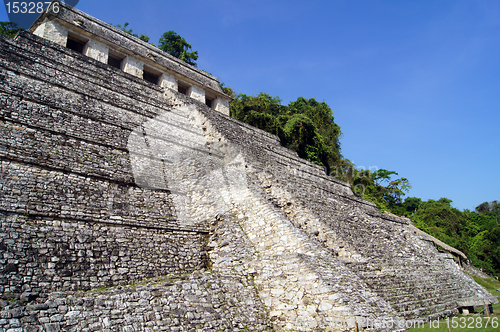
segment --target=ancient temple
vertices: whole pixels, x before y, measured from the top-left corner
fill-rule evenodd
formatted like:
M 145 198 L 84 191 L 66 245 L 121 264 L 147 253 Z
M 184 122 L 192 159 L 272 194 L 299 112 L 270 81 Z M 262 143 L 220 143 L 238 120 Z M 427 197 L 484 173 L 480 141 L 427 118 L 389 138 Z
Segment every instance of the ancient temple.
M 59 1 L 58 10 L 45 12 L 27 32 L 21 32 L 15 39 L 0 38 L 0 99 L 2 122 L 1 148 L 0 251 L 1 330 L 23 331 L 262 331 L 270 329 L 293 331 L 403 330 L 427 320 L 456 314 L 460 308 L 497 303 L 496 299 L 464 272 L 454 249 L 438 251 L 434 239 L 414 227 L 411 220 L 379 213 L 373 203 L 356 197 L 348 184 L 326 175 L 323 169 L 280 145 L 279 138 L 229 117 L 230 97 L 224 94 L 216 78 L 175 58 L 149 44 Z

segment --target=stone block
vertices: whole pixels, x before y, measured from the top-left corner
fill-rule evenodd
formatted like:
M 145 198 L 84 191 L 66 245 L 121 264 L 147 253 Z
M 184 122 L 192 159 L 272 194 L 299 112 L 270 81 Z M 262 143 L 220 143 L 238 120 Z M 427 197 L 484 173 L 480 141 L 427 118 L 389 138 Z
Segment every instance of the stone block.
M 162 75 L 160 77 L 159 85 L 164 88 L 167 88 L 176 91 L 178 90 L 178 85 L 177 80 L 174 75 L 172 75 L 168 73 L 162 73 Z
M 32 32 L 38 36 L 49 40 L 55 43 L 65 47 L 67 42 L 68 32 L 68 28 L 67 28 L 61 24 L 56 20 L 51 20 L 47 18 Z
M 84 54 L 87 56 L 103 63 L 107 63 L 108 59 L 109 47 L 105 44 L 93 39 L 91 39 L 85 44 Z
M 144 63 L 137 59 L 131 56 L 127 56 L 123 61 L 123 68 L 124 72 L 128 73 L 134 76 L 141 78 L 143 77 L 143 69 Z
M 205 103 L 205 91 L 201 88 L 195 85 L 193 85 L 188 89 L 187 94 L 188 96 L 203 103 Z
M 45 331 L 48 332 L 61 332 L 60 324 L 58 323 L 47 323 L 49 324 L 44 324 Z

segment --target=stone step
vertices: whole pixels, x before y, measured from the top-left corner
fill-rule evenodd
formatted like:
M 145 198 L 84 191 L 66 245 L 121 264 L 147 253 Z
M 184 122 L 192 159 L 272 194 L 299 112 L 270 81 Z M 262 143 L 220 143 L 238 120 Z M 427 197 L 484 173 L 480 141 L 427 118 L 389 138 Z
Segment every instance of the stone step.
M 437 297 L 434 297 L 421 300 L 412 301 L 401 303 L 393 304 L 392 306 L 396 311 L 401 312 L 411 311 L 419 308 L 426 307 L 431 307 L 436 305 L 458 300 L 459 298 L 458 294 L 450 294 Z
M 36 58 L 39 63 L 43 62 L 44 66 L 37 66 L 36 76 L 43 80 L 44 77 L 57 85 L 64 86 L 71 88 L 75 80 L 82 80 L 88 82 L 86 89 L 87 93 L 94 91 L 93 97 L 102 97 L 108 101 L 112 101 L 115 94 L 129 97 L 132 104 L 123 104 L 123 108 L 133 110 L 138 102 L 156 106 L 167 109 L 168 105 L 162 102 L 161 93 L 161 88 L 142 79 L 135 77 L 101 62 L 94 60 L 52 43 L 48 46 L 44 45 L 45 41 L 34 35 L 27 35 L 16 42 L 13 47 L 19 48 L 18 53 L 31 57 Z M 29 67 L 19 64 L 16 69 L 22 71 L 27 68 L 26 74 L 30 76 Z M 99 86 L 99 89 L 94 89 L 93 86 Z
M 401 289 L 416 288 L 423 289 L 442 288 L 443 286 L 447 287 L 456 283 L 458 281 L 451 279 L 432 278 L 412 279 L 408 280 L 397 278 L 392 278 L 394 279 L 377 282 L 377 280 L 372 280 L 368 282 L 365 280 L 366 283 L 372 287 L 380 290 Z
M 449 294 L 458 294 L 460 290 L 459 286 L 454 288 L 443 288 L 443 289 L 424 292 L 419 291 L 407 294 L 391 296 L 384 296 L 387 302 L 388 302 L 392 305 L 414 301 L 418 301 L 430 298 L 448 295 Z M 383 292 L 379 292 L 380 296 L 384 294 Z
M 281 210 L 268 202 L 266 198 L 253 187 L 249 185 L 249 190 L 234 199 L 235 203 L 234 214 L 239 218 L 242 228 L 258 252 L 259 258 L 255 265 L 255 280 L 262 298 L 271 311 L 271 316 L 288 322 L 287 328 L 311 330 L 316 323 L 323 327 L 330 326 L 332 322 L 353 319 L 357 314 L 362 315 L 369 314 L 374 319 L 382 313 L 393 312 L 387 303 L 370 291 L 362 281 L 356 276 L 339 260 L 335 260 L 329 250 L 313 242 L 311 238 L 294 226 Z
M 354 316 L 358 315 L 363 316 L 370 313 L 371 322 L 378 320 L 393 320 L 398 316 L 384 301 L 372 295 L 368 291 L 363 291 L 364 298 L 356 296 L 355 291 L 359 289 L 355 282 L 345 273 L 340 273 L 336 270 L 326 261 L 312 256 L 288 254 L 269 257 L 260 256 L 255 281 L 265 305 L 275 310 L 271 310 L 271 317 L 294 317 L 296 327 L 301 326 L 307 330 L 315 325 L 305 326 L 297 320 L 309 321 L 311 316 L 317 321 L 322 322 L 323 326 L 329 326 L 333 323 L 353 321 Z M 379 317 L 382 312 L 388 316 Z M 356 303 L 350 303 L 354 297 Z
M 153 120 L 157 123 L 157 128 L 165 124 L 171 129 L 171 135 L 178 133 L 179 141 L 193 142 L 198 141 L 204 141 L 203 137 L 203 130 L 188 123 L 188 113 L 175 109 L 171 110 L 166 104 L 157 106 L 146 105 L 147 113 L 161 115 Z M 54 103 L 51 107 L 64 110 L 69 109 L 80 114 L 84 117 L 92 116 L 92 111 L 88 111 L 84 108 L 89 107 L 93 109 L 104 109 L 119 112 L 116 116 L 117 122 L 110 120 L 110 124 L 137 128 L 146 119 L 132 115 L 124 114 L 123 107 L 118 110 L 110 106 L 108 101 L 93 100 L 92 104 L 88 105 L 84 102 L 83 106 L 80 98 L 75 97 L 75 101 L 68 97 L 63 103 Z M 15 84 L 23 87 L 18 93 L 20 98 L 25 98 L 29 100 L 31 95 L 37 96 L 45 84 L 37 80 L 26 84 L 26 77 L 19 76 L 15 76 L 7 81 L 6 85 L 1 87 L 0 90 L 6 91 L 15 90 Z M 78 132 L 83 131 L 87 128 L 80 125 L 69 128 L 64 128 L 63 132 L 60 127 L 55 127 L 51 125 L 53 121 L 47 121 L 47 125 L 50 125 L 50 130 L 66 134 L 68 130 L 71 130 L 71 136 L 89 138 Z M 126 131 L 123 135 L 118 135 L 117 139 L 121 139 L 122 136 L 126 137 L 130 134 L 129 130 L 119 127 L 112 130 L 115 131 Z M 101 88 L 100 81 L 89 84 L 86 88 Z M 136 122 L 136 126 L 131 126 L 130 123 L 123 124 L 127 118 Z M 30 104 L 31 109 L 32 108 L 46 108 L 45 104 L 40 105 Z M 129 111 L 132 113 L 141 108 L 136 104 L 134 109 Z M 61 87 L 56 89 L 64 90 L 65 95 L 71 92 Z M 118 147 L 125 148 L 125 144 L 120 141 Z M 36 126 L 42 125 L 43 128 L 44 121 L 40 121 Z M 54 100 L 48 100 L 49 106 Z M 101 143 L 103 140 L 96 140 L 96 143 Z M 112 144 L 107 139 L 106 144 Z
M 421 269 L 418 267 L 414 267 L 409 264 L 406 264 L 409 269 L 403 269 L 400 271 L 387 271 L 384 267 L 381 273 L 380 270 L 372 270 L 358 271 L 358 274 L 369 284 L 373 283 L 382 284 L 386 283 L 391 284 L 396 281 L 401 281 L 407 283 L 425 281 L 439 281 L 456 280 L 457 275 L 443 271 L 436 271 Z
M 289 317 L 298 316 L 294 324 L 305 328 L 299 320 L 310 321 L 317 320 L 317 316 L 327 316 L 339 320 L 347 320 L 352 314 L 351 309 L 343 303 L 341 296 L 329 285 L 324 282 L 319 274 L 311 268 L 307 262 L 311 257 L 295 254 L 270 255 L 261 255 L 256 266 L 257 273 L 255 281 L 264 304 L 271 309 L 271 317 Z
M 322 235 L 330 232 L 342 241 L 343 248 L 354 248 L 359 256 L 354 258 L 365 262 L 358 265 L 345 265 L 356 278 L 361 280 L 365 287 L 369 284 L 372 292 L 382 299 L 390 290 L 392 295 L 401 297 L 394 301 L 417 309 L 425 299 L 428 306 L 443 304 L 443 296 L 463 296 L 455 290 L 459 286 L 467 288 L 467 284 L 453 274 L 437 272 L 449 270 L 449 267 L 434 247 L 414 236 L 406 225 L 407 221 L 378 215 L 373 206 L 352 196 L 349 187 L 333 181 L 327 181 L 309 169 L 307 163 L 294 160 L 276 146 L 270 148 L 255 145 L 247 149 L 252 156 L 247 159 L 253 170 L 248 177 L 254 176 L 257 190 L 252 189 L 252 195 L 263 191 L 268 194 L 260 196 L 266 203 L 280 208 L 276 213 L 292 221 L 295 228 L 307 234 L 306 241 L 313 241 L 316 247 L 329 248 L 338 251 L 334 246 L 328 247 L 326 240 Z M 274 212 L 268 215 L 263 213 L 257 218 L 261 220 L 248 221 L 248 229 L 243 227 L 263 258 L 268 249 L 270 253 L 275 250 L 281 254 L 293 253 L 294 246 L 286 246 L 285 242 L 299 240 L 298 236 L 287 233 L 285 228 L 277 227 L 272 216 Z M 320 264 L 313 263 L 311 269 L 320 275 L 322 280 L 330 285 L 334 285 L 339 281 L 330 275 L 329 271 L 338 272 L 333 268 L 325 268 Z M 220 125 L 218 129 L 237 143 L 246 141 L 244 137 L 233 137 L 233 129 Z M 446 305 L 429 311 L 431 315 L 449 310 Z M 258 202 L 252 201 L 253 207 L 247 211 L 265 209 Z M 376 276 L 376 268 L 379 264 L 382 270 L 388 270 L 386 275 Z M 318 257 L 315 251 L 310 251 L 311 257 Z M 318 226 L 316 230 L 310 228 L 311 224 Z M 273 238 L 272 233 L 281 233 Z M 420 292 L 424 293 L 420 296 L 413 296 Z M 346 255 L 345 261 L 352 259 Z M 277 223 L 281 222 L 279 218 L 275 218 Z
M 422 269 L 416 266 L 412 266 L 408 263 L 405 263 L 412 269 L 402 269 L 399 271 L 388 271 L 384 268 L 381 270 L 371 270 L 360 273 L 363 278 L 367 280 L 374 279 L 381 281 L 385 279 L 402 278 L 408 279 L 417 278 L 427 277 L 428 278 L 437 276 L 450 277 L 454 275 L 443 271 L 432 271 Z
M 403 259 L 398 261 L 392 262 L 389 266 L 386 261 L 370 260 L 369 262 L 370 266 L 368 267 L 366 262 L 355 263 L 357 262 L 350 263 L 351 268 L 358 271 L 362 274 L 366 274 L 369 275 L 374 272 L 380 271 L 382 269 L 383 272 L 380 274 L 389 275 L 393 275 L 402 274 L 406 275 L 417 274 L 421 271 L 425 271 L 425 273 L 433 272 L 440 273 L 451 273 L 445 271 L 437 270 L 435 265 L 440 262 L 424 263 L 420 263 L 410 260 Z
M 395 296 L 402 296 L 407 295 L 411 296 L 417 292 L 419 293 L 423 293 L 432 291 L 453 289 L 459 287 L 459 283 L 454 282 L 450 283 L 429 283 L 423 282 L 419 285 L 414 285 L 402 287 L 378 287 L 375 283 L 372 287 L 376 293 L 380 294 L 387 298 Z
M 452 315 L 454 313 L 458 313 L 458 310 L 456 308 L 456 301 L 452 301 L 447 303 L 443 303 L 431 306 L 423 307 L 417 309 L 401 312 L 399 314 L 408 320 L 417 319 L 421 319 L 425 318 L 430 319 L 434 319 L 431 317 L 443 317 Z

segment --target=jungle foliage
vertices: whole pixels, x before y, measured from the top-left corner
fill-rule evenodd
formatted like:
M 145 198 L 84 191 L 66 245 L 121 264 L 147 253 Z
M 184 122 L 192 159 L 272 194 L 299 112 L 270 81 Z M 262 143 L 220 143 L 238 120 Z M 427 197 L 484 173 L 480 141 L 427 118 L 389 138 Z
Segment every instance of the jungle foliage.
M 139 35 L 135 33 L 134 34 L 132 29 L 127 29 L 127 28 L 129 25 L 128 21 L 123 24 L 123 26 L 119 24 L 117 25 L 115 25 L 115 27 L 126 33 L 131 35 L 145 42 L 149 42 L 150 39 L 151 38 L 146 35 L 143 34 Z
M 485 272 L 497 275 L 500 271 L 500 203 L 496 201 L 483 203 L 476 208 L 476 211 L 465 210 L 461 211 L 451 206 L 452 201 L 446 198 L 442 198 L 438 200 L 430 200 L 420 203 L 416 209 L 409 216 L 414 222 L 416 226 L 446 243 L 460 250 L 465 253 L 475 266 L 482 268 Z
M 340 141 L 341 133 L 340 127 L 335 123 L 331 108 L 326 103 L 301 97 L 285 106 L 279 97 L 273 97 L 266 93 L 261 93 L 256 96 L 237 94 L 230 88 L 221 84 L 223 92 L 235 99 L 230 104 L 230 116 L 278 136 L 283 145 L 297 152 L 299 156 L 319 165 L 325 166 L 330 175 L 350 183 L 355 194 L 373 202 L 381 212 L 387 211 L 397 215 L 409 217 L 417 227 L 465 253 L 474 264 L 489 273 L 500 275 L 500 202 L 496 201 L 482 203 L 473 211 L 468 210 L 460 211 L 452 206 L 452 201 L 446 198 L 424 201 L 416 197 L 405 197 L 411 188 L 408 178 L 398 176 L 396 172 L 383 169 L 371 170 L 360 170 L 352 162 L 341 155 Z M 159 48 L 188 63 L 195 65 L 199 53 L 191 51 L 191 45 L 173 31 L 168 31 L 160 37 Z M 13 22 L 0 22 L 0 35 L 13 38 L 19 30 Z M 146 42 L 150 41 L 148 36 L 135 34 L 126 23 L 115 27 Z
M 2 21 L 1 23 L 0 21 L 0 35 L 3 36 L 10 38 L 14 38 L 19 31 L 23 30 L 25 29 L 19 28 L 18 28 L 16 23 L 6 21 Z
M 172 30 L 166 32 L 161 36 L 157 45 L 150 43 L 152 45 L 173 56 L 178 58 L 183 61 L 191 65 L 196 67 L 197 65 L 195 61 L 198 59 L 198 51 L 192 51 L 192 45 L 188 43 L 185 39 Z M 128 21 L 122 25 L 119 24 L 114 26 L 122 31 L 135 37 L 145 42 L 149 42 L 150 38 L 149 36 L 143 34 L 139 35 L 133 32 L 133 30 L 128 28 L 129 24 Z
M 352 162 L 341 155 L 339 139 L 341 135 L 340 127 L 335 123 L 331 108 L 326 103 L 300 97 L 286 106 L 282 105 L 280 97 L 273 97 L 266 93 L 261 93 L 255 97 L 242 94 L 235 95 L 233 89 L 223 86 L 224 92 L 234 98 L 230 106 L 231 116 L 256 127 L 278 136 L 283 145 L 295 151 L 303 158 L 320 165 L 326 166 L 330 175 L 350 183 L 355 194 L 375 203 L 380 212 L 385 211 L 412 219 L 416 226 L 449 245 L 465 253 L 474 265 L 481 268 L 487 273 L 500 274 L 500 203 L 496 201 L 483 203 L 473 211 L 466 210 L 460 211 L 452 206 L 452 201 L 446 198 L 424 201 L 416 197 L 406 197 L 411 188 L 410 180 L 399 176 L 397 172 L 383 169 L 369 170 L 358 169 Z
M 167 53 L 187 63 L 196 67 L 197 65 L 195 61 L 198 59 L 198 51 L 192 51 L 192 45 L 188 43 L 185 39 L 180 36 L 174 31 L 171 30 L 166 32 L 161 36 L 159 41 L 158 48 Z
M 339 138 L 341 134 L 340 127 L 335 123 L 332 111 L 326 103 L 300 97 L 295 101 L 286 106 L 282 105 L 280 97 L 273 97 L 266 93 L 261 93 L 257 96 L 250 96 L 243 94 L 237 95 L 230 105 L 230 112 L 232 117 L 278 136 L 283 145 L 297 152 L 299 156 L 317 164 L 329 168 L 341 159 Z
M 359 170 L 353 163 L 346 159 L 342 159 L 336 166 L 334 176 L 351 184 L 352 189 L 359 196 L 375 203 L 380 212 L 389 212 L 401 216 L 406 216 L 414 222 L 415 226 L 451 246 L 465 253 L 470 260 L 472 264 L 486 272 L 500 276 L 500 205 L 499 201 L 485 202 L 476 207 L 474 211 L 466 210 L 462 211 L 452 206 L 452 200 L 445 198 L 424 201 L 417 197 L 405 197 L 411 188 L 409 181 L 403 177 L 398 177 L 398 173 L 382 169 L 374 170 Z

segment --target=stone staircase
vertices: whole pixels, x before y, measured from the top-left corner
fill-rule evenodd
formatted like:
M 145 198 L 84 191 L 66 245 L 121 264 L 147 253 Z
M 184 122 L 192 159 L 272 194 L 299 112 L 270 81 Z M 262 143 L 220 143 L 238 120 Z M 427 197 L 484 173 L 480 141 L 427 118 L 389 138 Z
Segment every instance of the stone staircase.
M 404 267 L 399 267 L 395 269 L 391 269 L 386 266 L 379 268 L 370 268 L 366 266 L 368 264 L 360 264 L 356 267 L 351 264 L 352 270 L 358 270 L 358 274 L 377 294 L 385 299 L 400 315 L 409 320 L 416 319 L 421 319 L 424 317 L 434 318 L 456 313 L 457 306 L 456 301 L 462 296 L 461 292 L 463 292 L 459 281 L 454 278 L 444 271 L 438 272 L 439 271 L 432 272 L 432 267 L 428 265 L 408 264 Z
M 488 301 L 492 296 L 456 266 L 450 256 L 439 253 L 429 241 L 414 233 L 409 226 L 410 221 L 393 216 L 380 214 L 372 203 L 360 199 L 354 196 L 347 185 L 325 175 L 319 167 L 298 158 L 296 154 L 278 145 L 238 130 L 235 126 L 219 125 L 218 115 L 213 115 L 203 111 L 231 143 L 248 142 L 244 145 L 246 160 L 255 188 L 251 190 L 265 202 L 277 210 L 283 217 L 317 246 L 329 250 L 331 256 L 336 256 L 375 294 L 382 298 L 401 316 L 408 320 L 424 320 L 436 317 L 448 316 L 457 312 L 460 300 L 472 297 L 480 297 Z
M 408 320 L 427 319 L 433 319 L 456 314 L 459 300 L 474 297 L 480 294 L 486 298 L 490 295 L 479 286 L 474 286 L 473 280 L 459 270 L 445 267 L 453 260 L 448 257 L 440 261 L 436 261 L 432 264 L 426 263 L 417 263 L 409 261 L 403 262 L 396 266 L 390 266 L 386 264 L 373 262 L 369 264 L 363 263 L 353 263 L 349 264 L 352 270 L 357 272 L 360 277 L 380 296 L 384 298 L 401 316 Z
M 430 242 L 412 232 L 407 220 L 378 214 L 374 211 L 366 210 L 342 197 L 336 197 L 327 191 L 326 185 L 310 180 L 310 186 L 322 187 L 322 195 L 307 196 L 311 191 L 304 182 L 298 184 L 288 177 L 286 182 L 269 174 L 263 176 L 265 169 L 260 174 L 260 183 L 266 192 L 267 199 L 282 210 L 293 223 L 321 242 L 323 246 L 331 249 L 346 263 L 348 267 L 366 283 L 371 290 L 388 302 L 398 315 L 408 320 L 425 320 L 457 314 L 460 300 L 479 296 L 488 299 L 491 295 L 457 267 L 450 255 L 440 254 Z M 301 190 L 287 190 L 301 185 Z M 314 212 L 308 206 L 315 206 Z
M 363 282 L 338 259 L 333 258 L 332 252 L 294 226 L 281 210 L 269 203 L 264 195 L 259 194 L 259 189 L 249 183 L 249 189 L 243 194 L 239 193 L 233 197 L 233 211 L 237 216 L 243 229 L 258 252 L 258 257 L 254 267 L 256 271 L 255 281 L 264 302 L 270 309 L 271 318 L 285 329 L 300 330 L 338 326 L 342 328 L 353 328 L 356 323 L 361 327 L 375 321 L 394 320 L 395 315 L 390 306 L 369 290 Z
M 144 173 L 139 177 L 148 181 L 147 186 L 154 186 L 162 183 L 157 178 L 164 179 L 163 183 L 172 192 L 178 220 L 208 220 L 229 212 L 234 215 L 248 240 L 255 249 L 256 253 L 251 260 L 246 260 L 246 268 L 253 277 L 261 298 L 268 309 L 275 326 L 289 330 L 310 330 L 334 327 L 345 330 L 370 326 L 380 321 L 391 321 L 395 327 L 397 316 L 392 308 L 374 292 L 340 260 L 335 257 L 330 249 L 324 247 L 292 224 L 284 212 L 269 202 L 265 194 L 252 180 L 252 175 L 246 171 L 246 163 L 238 147 L 227 143 L 198 112 L 196 108 L 185 104 L 178 96 L 171 96 L 172 110 L 143 125 L 136 133 L 135 142 L 131 151 L 153 151 L 151 160 L 164 162 L 167 166 L 162 174 L 159 166 L 136 168 Z M 183 144 L 170 145 L 175 137 L 183 137 Z
M 43 183 L 52 191 L 65 187 L 70 194 L 74 189 L 86 188 L 86 195 L 74 194 L 57 196 L 72 214 L 55 206 L 52 196 L 37 206 L 39 192 L 31 191 L 30 204 L 19 211 L 46 217 L 73 218 L 79 222 L 90 220 L 104 223 L 121 234 L 123 230 L 113 225 L 143 228 L 144 238 L 150 240 L 167 232 L 174 234 L 165 239 L 175 254 L 170 261 L 181 259 L 178 265 L 191 270 L 201 262 L 202 237 L 208 233 L 208 221 L 226 213 L 241 229 L 228 228 L 216 243 L 218 252 L 238 258 L 231 261 L 223 257 L 214 263 L 222 274 L 252 277 L 276 327 L 289 330 L 339 329 L 370 328 L 383 331 L 396 329 L 376 326 L 383 321 L 395 327 L 399 321 L 438 317 L 455 313 L 459 301 L 472 297 L 489 298 L 489 294 L 455 266 L 452 260 L 442 255 L 427 241 L 412 233 L 405 220 L 379 214 L 373 204 L 354 197 L 348 185 L 325 175 L 322 168 L 298 158 L 297 154 L 280 146 L 276 137 L 218 113 L 200 103 L 182 95 L 155 85 L 30 35 L 15 43 L 8 41 L 11 51 L 1 50 L 0 75 L 7 83 L 0 86 L 1 115 L 4 120 L 4 157 L 14 161 L 9 182 L 27 170 L 34 173 L 26 164 L 34 163 L 49 170 L 55 181 Z M 163 255 L 154 242 L 149 242 L 152 253 L 147 252 L 134 264 L 142 264 L 147 273 L 157 261 L 156 255 Z M 106 267 L 108 254 L 114 251 L 106 249 L 96 270 Z M 17 209 L 22 202 L 13 191 L 11 199 Z M 35 179 L 41 179 L 48 171 L 42 169 Z M 233 241 L 244 243 L 244 249 L 233 246 Z M 164 273 L 169 268 L 159 264 L 157 269 Z M 133 228 L 129 239 L 138 240 Z M 157 231 L 153 237 L 148 230 L 154 226 Z M 184 238 L 200 232 L 188 241 Z M 101 199 L 105 193 L 109 203 Z

